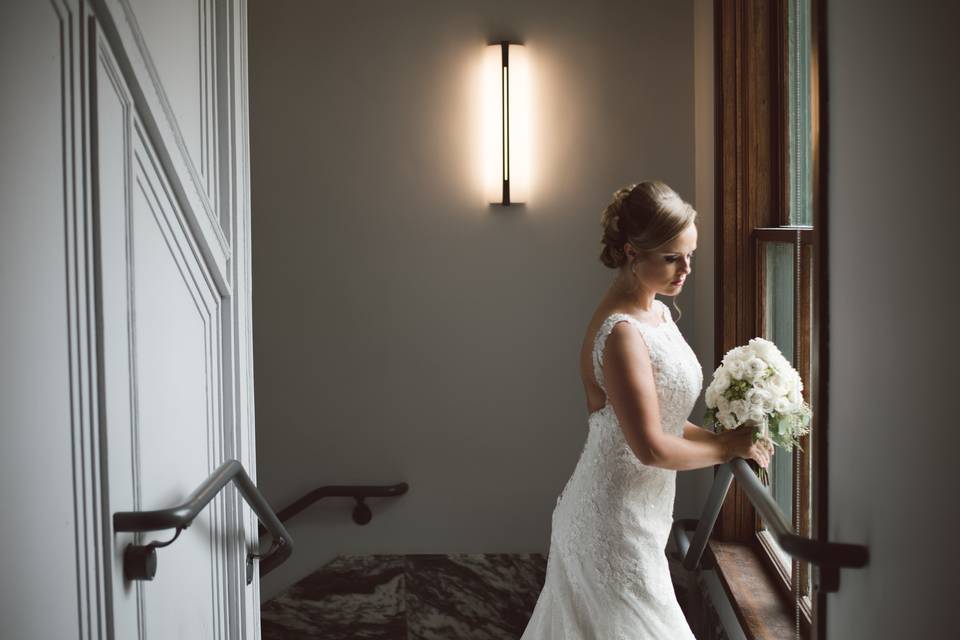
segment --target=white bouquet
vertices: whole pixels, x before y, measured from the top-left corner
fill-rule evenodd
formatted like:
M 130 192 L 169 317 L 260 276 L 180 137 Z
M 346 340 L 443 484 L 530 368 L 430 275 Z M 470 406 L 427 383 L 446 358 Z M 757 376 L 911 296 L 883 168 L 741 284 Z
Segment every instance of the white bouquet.
M 812 410 L 802 397 L 803 384 L 800 376 L 773 343 L 762 338 L 753 338 L 747 345 L 734 348 L 725 355 L 706 391 L 705 400 L 708 409 L 705 415 L 705 426 L 718 432 L 748 424 L 759 428 L 754 435 L 755 440 L 765 439 L 788 451 L 799 444 L 801 437 L 808 433 Z M 768 481 L 765 470 L 760 469 L 760 476 L 764 483 Z

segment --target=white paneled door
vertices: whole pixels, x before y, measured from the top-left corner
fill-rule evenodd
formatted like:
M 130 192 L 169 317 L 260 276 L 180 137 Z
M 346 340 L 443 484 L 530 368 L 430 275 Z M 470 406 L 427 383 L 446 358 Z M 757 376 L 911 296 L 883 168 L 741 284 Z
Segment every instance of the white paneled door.
M 113 513 L 169 508 L 181 502 L 225 460 L 238 459 L 255 480 L 250 311 L 249 193 L 247 143 L 245 2 L 241 0 L 4 0 L 0 5 L 0 84 L 2 88 L 0 188 L 0 418 L 4 434 L 0 454 L 1 539 L 6 547 L 0 558 L 3 638 L 259 638 L 258 583 L 245 583 L 245 558 L 256 543 L 255 516 L 230 486 L 169 546 L 158 550 L 157 574 L 150 582 L 125 578 L 122 553 L 128 544 L 169 539 L 173 530 L 133 534 L 113 531 Z

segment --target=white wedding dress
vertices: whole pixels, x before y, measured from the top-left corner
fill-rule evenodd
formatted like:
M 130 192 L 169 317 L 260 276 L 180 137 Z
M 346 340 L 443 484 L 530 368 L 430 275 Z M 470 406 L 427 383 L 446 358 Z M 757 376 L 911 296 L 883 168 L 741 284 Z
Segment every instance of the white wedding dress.
M 588 417 L 589 432 L 582 454 L 553 511 L 551 540 L 545 583 L 521 640 L 678 640 L 694 638 L 677 601 L 671 581 L 665 550 L 673 518 L 676 471 L 643 465 L 628 446 L 610 402 Z M 606 394 L 602 372 L 603 347 L 615 323 L 629 321 L 643 335 L 652 364 L 663 431 L 679 436 L 701 390 L 703 379 L 699 362 L 674 323 L 667 305 L 656 299 L 664 320 L 656 326 L 645 324 L 628 315 L 616 312 L 603 322 L 593 344 L 593 365 L 596 381 Z

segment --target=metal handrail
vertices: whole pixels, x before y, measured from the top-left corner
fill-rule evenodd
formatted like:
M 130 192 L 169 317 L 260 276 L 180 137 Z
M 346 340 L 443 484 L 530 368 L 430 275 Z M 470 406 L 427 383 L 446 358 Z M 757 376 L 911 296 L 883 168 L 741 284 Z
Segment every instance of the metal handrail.
M 700 521 L 678 520 L 674 522 L 672 532 L 685 568 L 691 571 L 698 568 L 732 480 L 735 477 L 779 546 L 785 552 L 793 557 L 807 561 L 818 567 L 820 576 L 819 587 L 822 591 L 836 591 L 839 586 L 839 568 L 857 568 L 866 566 L 869 560 L 869 548 L 862 545 L 819 541 L 796 534 L 769 492 L 764 487 L 743 458 L 738 458 L 719 466 Z M 688 532 L 695 521 L 697 529 L 691 542 Z
M 281 522 L 285 522 L 289 519 L 323 498 L 334 497 L 352 497 L 356 502 L 353 512 L 353 519 L 356 524 L 363 525 L 367 524 L 372 518 L 372 513 L 365 502 L 365 498 L 372 497 L 390 497 L 399 496 L 407 493 L 409 486 L 405 481 L 392 485 L 330 485 L 316 488 L 277 512 L 277 517 Z M 261 525 L 260 532 L 262 536 L 266 531 Z
M 265 554 L 249 552 L 247 556 L 247 585 L 252 581 L 253 560 L 259 558 L 261 562 L 261 575 L 268 573 L 288 558 L 293 551 L 293 540 L 266 500 L 251 480 L 239 460 L 230 460 L 225 462 L 210 476 L 181 504 L 167 509 L 135 512 L 118 512 L 113 515 L 114 531 L 119 532 L 142 532 L 176 528 L 175 539 L 229 482 L 233 481 L 245 500 L 272 535 L 272 545 Z M 156 570 L 156 558 L 155 549 L 169 544 L 172 540 L 166 543 L 151 543 L 147 545 L 128 545 L 124 555 L 124 569 L 128 579 L 151 580 Z

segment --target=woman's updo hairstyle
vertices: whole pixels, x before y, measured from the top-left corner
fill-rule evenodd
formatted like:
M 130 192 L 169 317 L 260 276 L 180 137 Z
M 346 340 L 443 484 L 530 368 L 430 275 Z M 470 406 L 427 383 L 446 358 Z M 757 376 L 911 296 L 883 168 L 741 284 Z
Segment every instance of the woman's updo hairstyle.
M 643 182 L 622 188 L 615 192 L 613 200 L 602 213 L 603 238 L 600 258 L 605 266 L 615 269 L 627 264 L 627 259 L 623 247 L 628 241 L 641 256 L 662 246 L 674 239 L 696 218 L 696 211 L 673 190 L 663 182 L 655 180 Z

